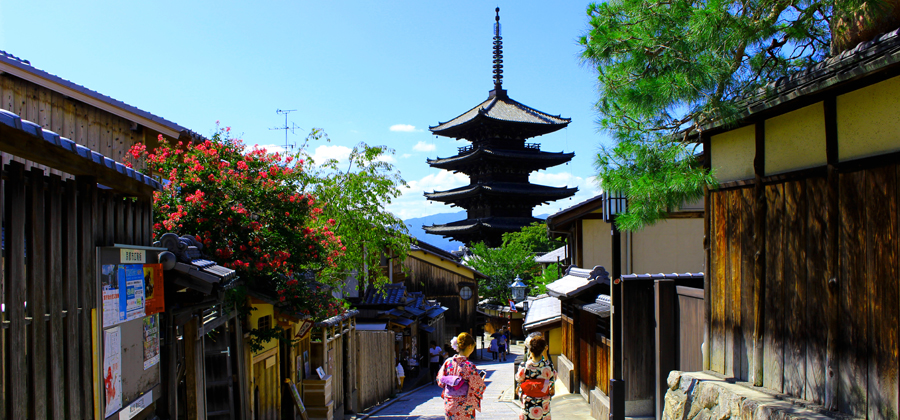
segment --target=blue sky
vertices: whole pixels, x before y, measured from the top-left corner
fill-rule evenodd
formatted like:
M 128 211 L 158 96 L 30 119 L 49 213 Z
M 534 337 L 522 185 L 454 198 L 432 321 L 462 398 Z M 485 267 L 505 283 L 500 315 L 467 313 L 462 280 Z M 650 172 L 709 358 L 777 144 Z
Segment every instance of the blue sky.
M 491 62 L 494 7 L 500 6 L 504 45 L 504 86 L 511 98 L 542 111 L 573 119 L 568 128 L 536 139 L 547 151 L 574 151 L 577 155 L 569 164 L 532 174 L 532 182 L 558 186 L 577 186 L 581 190 L 573 199 L 535 208 L 535 214 L 552 213 L 596 194 L 592 163 L 599 145 L 610 140 L 598 130 L 592 105 L 597 98 L 594 70 L 580 62 L 577 39 L 587 30 L 586 2 L 498 1 L 493 2 L 375 1 L 240 1 L 84 1 L 0 0 L 0 49 L 30 61 L 32 65 L 207 135 L 213 132 L 217 119 L 251 144 L 269 145 L 270 150 L 284 144 L 284 131 L 269 130 L 285 123 L 275 109 L 296 109 L 288 119 L 302 129 L 288 139 L 299 143 L 311 127 L 323 128 L 332 142 L 310 145 L 317 156 L 339 157 L 360 141 L 395 149 L 392 159 L 411 188 L 389 208 L 405 219 L 459 210 L 424 200 L 423 191 L 450 189 L 467 183 L 466 177 L 428 167 L 425 158 L 448 157 L 467 142 L 435 137 L 426 128 L 453 118 L 483 101 L 492 87 Z

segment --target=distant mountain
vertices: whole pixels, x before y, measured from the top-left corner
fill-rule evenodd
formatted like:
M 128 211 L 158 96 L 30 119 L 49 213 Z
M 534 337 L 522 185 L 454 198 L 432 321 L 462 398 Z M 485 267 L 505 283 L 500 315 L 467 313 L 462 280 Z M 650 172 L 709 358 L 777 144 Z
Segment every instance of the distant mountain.
M 424 217 L 407 219 L 405 222 L 409 230 L 410 235 L 422 241 L 449 252 L 450 251 L 458 250 L 463 243 L 439 236 L 426 233 L 422 227 L 423 225 L 428 226 L 435 224 L 443 224 L 465 219 L 467 215 L 465 211 L 451 213 L 440 213 Z M 534 217 L 545 219 L 549 214 L 542 214 Z
M 456 213 L 441 213 L 423 217 L 407 219 L 405 222 L 409 230 L 410 235 L 422 241 L 446 251 L 451 251 L 458 250 L 463 243 L 439 236 L 426 233 L 422 227 L 423 225 L 428 226 L 435 224 L 443 224 L 465 219 L 467 214 L 464 210 Z

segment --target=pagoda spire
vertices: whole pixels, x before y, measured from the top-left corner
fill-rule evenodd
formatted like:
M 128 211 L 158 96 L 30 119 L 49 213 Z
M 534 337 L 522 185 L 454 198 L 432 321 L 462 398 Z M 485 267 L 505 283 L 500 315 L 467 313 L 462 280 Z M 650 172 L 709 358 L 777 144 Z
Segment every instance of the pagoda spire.
M 502 40 L 499 13 L 500 8 L 498 6 L 495 10 L 496 14 L 495 18 L 493 44 L 493 75 L 495 92 L 500 93 L 502 90 L 503 64 Z

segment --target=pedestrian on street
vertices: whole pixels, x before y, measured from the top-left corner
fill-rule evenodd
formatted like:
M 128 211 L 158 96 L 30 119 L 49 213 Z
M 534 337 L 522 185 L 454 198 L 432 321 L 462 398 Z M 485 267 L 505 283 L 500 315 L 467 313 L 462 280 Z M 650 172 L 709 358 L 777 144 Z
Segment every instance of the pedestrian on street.
M 493 338 L 490 343 L 489 351 L 491 354 L 492 360 L 497 360 L 498 356 L 498 346 L 497 339 Z
M 485 384 L 483 378 L 477 369 L 474 363 L 468 360 L 468 356 L 475 350 L 475 340 L 467 333 L 462 333 L 455 339 L 459 353 L 455 356 L 446 360 L 437 375 L 438 384 L 443 388 L 442 395 L 444 402 L 445 420 L 475 420 L 475 410 L 481 411 L 481 402 L 485 388 Z
M 543 337 L 537 336 L 530 340 L 530 356 L 524 365 L 520 367 L 515 376 L 516 387 L 519 391 L 523 406 L 522 411 L 519 415 L 519 420 L 550 420 L 550 399 L 555 393 L 554 383 L 558 374 L 550 362 L 543 355 L 546 348 L 546 342 Z
M 398 378 L 397 392 L 402 392 L 405 376 L 405 372 L 403 367 L 401 363 L 398 362 L 396 368 L 397 380 Z
M 501 335 L 497 339 L 498 356 L 500 361 L 506 361 L 506 356 L 507 340 L 505 335 L 501 329 Z
M 429 360 L 429 371 L 432 379 L 432 383 L 436 383 L 437 380 L 436 377 L 442 361 L 441 359 L 441 355 L 443 351 L 441 347 L 437 345 L 436 341 L 432 340 L 430 343 L 429 352 L 430 359 Z

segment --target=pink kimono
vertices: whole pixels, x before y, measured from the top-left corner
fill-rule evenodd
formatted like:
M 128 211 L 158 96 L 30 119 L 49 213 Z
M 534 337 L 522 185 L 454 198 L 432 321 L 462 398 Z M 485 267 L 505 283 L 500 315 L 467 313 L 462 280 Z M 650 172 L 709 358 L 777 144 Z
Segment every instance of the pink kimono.
M 485 389 L 485 384 L 482 377 L 479 374 L 475 365 L 464 356 L 457 355 L 445 361 L 437 376 L 437 383 L 444 389 L 445 385 L 440 379 L 446 375 L 454 375 L 459 376 L 464 380 L 468 382 L 469 388 L 466 397 L 452 397 L 448 395 L 445 388 L 442 392 L 442 396 L 444 400 L 445 416 L 447 420 L 475 420 L 475 411 L 481 411 L 480 403 Z

